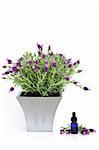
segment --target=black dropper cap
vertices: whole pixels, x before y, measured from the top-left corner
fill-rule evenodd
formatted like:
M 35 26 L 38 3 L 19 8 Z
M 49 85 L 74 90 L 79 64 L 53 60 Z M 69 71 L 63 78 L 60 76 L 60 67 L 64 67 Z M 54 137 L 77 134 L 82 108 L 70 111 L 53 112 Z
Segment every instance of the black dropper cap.
M 76 113 L 74 111 L 72 114 L 71 120 L 73 123 L 77 122 L 77 120 Z

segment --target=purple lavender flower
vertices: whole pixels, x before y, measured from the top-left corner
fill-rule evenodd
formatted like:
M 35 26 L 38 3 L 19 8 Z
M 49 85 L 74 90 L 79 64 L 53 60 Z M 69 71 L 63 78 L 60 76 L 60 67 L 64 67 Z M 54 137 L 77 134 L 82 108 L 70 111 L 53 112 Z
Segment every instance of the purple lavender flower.
M 74 62 L 73 66 L 74 64 L 74 67 L 77 63 L 78 62 Z
M 61 129 L 60 131 L 60 135 L 61 133 L 63 136 L 64 132 L 64 129 Z
M 46 59 L 45 63 L 48 64 L 48 61 Z
M 76 81 L 72 82 L 76 85 L 79 83 Z
M 13 72 L 16 73 L 19 71 L 16 66 L 13 66 L 12 69 Z
M 12 70 L 9 70 L 9 73 L 12 73 Z
M 69 129 L 65 131 L 66 134 L 70 134 L 71 132 L 71 130 Z
M 89 135 L 89 130 L 87 128 L 83 128 L 83 130 L 81 132 L 82 135 Z
M 1 75 L 7 75 L 13 72 L 12 71 L 10 68 L 9 70 L 8 70 Z
M 78 61 L 74 62 L 73 66 L 76 66 L 74 65 L 80 64 L 80 60 L 76 60 Z
M 6 71 L 6 72 L 1 75 L 8 75 L 9 73 L 9 71 Z
M 52 62 L 52 66 L 55 67 L 57 66 L 56 62 L 53 58 Z
M 80 64 L 80 60 L 77 60 L 77 64 Z
M 43 45 L 41 45 L 37 43 L 37 45 L 38 49 L 42 50 L 43 49 Z
M 33 71 L 38 72 L 40 70 L 38 68 L 34 68 Z
M 82 131 L 88 131 L 88 129 L 84 127 L 83 126 Z
M 34 64 L 38 64 L 38 61 L 36 60 L 35 59 Z
M 28 64 L 31 65 L 32 63 L 32 61 L 28 61 Z
M 85 131 L 81 131 L 82 136 L 83 135 L 86 135 L 86 132 Z
M 67 60 L 65 58 L 64 63 L 65 64 L 67 64 Z
M 21 63 L 19 62 L 17 62 L 16 65 L 16 67 L 21 67 Z
M 91 133 L 88 131 L 85 133 L 88 135 Z
M 48 72 L 48 68 L 46 66 L 45 68 L 45 72 Z
M 49 44 L 48 49 L 49 52 L 51 50 L 51 46 Z
M 2 79 L 8 79 L 6 77 L 2 77 Z
M 97 132 L 93 129 L 91 129 L 83 128 L 81 132 L 81 134 L 86 135 L 88 135 L 93 132 Z
M 91 132 L 95 132 L 97 131 L 93 129 L 89 129 L 89 132 L 93 133 Z
M 33 71 L 37 71 L 36 72 L 40 70 L 40 66 L 39 68 L 38 64 L 35 64 L 35 66 L 33 66 Z
M 46 56 L 43 52 L 42 57 L 42 58 L 46 58 L 44 57 Z
M 83 71 L 84 70 L 78 70 L 77 73 L 79 73 Z
M 70 64 L 72 59 L 71 58 L 67 60 L 67 64 Z
M 38 51 L 39 56 L 42 56 L 42 51 Z
M 72 66 L 72 64 L 70 64 L 69 63 L 68 68 L 71 68 Z
M 12 92 L 14 89 L 14 87 L 11 87 L 9 90 L 9 92 Z
M 39 69 L 41 68 L 37 65 L 35 65 L 35 69 Z
M 49 66 L 49 64 L 45 63 L 45 67 L 44 68 L 45 72 L 48 72 Z
M 60 53 L 60 55 L 59 53 L 60 57 L 62 57 L 64 60 L 65 62 L 66 59 L 64 55 Z
M 62 57 L 64 55 L 60 53 L 59 55 Z
M 8 67 L 5 65 L 1 67 L 6 68 Z
M 12 64 L 12 60 L 8 59 L 7 58 L 7 63 L 10 64 Z
M 53 53 L 51 49 L 51 46 L 49 44 L 48 49 L 48 53 L 51 57 L 53 54 Z
M 19 62 L 22 61 L 23 57 L 20 57 L 18 60 Z
M 53 55 L 53 52 L 51 50 L 47 53 L 51 56 Z
M 70 79 L 69 75 L 68 77 L 65 77 L 65 78 L 68 82 Z
M 86 91 L 90 89 L 88 87 L 84 87 L 82 88 Z

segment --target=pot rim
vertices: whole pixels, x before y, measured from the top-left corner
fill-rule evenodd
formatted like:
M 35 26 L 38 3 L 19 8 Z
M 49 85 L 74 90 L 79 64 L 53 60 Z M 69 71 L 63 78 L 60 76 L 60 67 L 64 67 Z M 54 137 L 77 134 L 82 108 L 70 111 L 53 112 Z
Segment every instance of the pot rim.
M 60 96 L 28 96 L 30 97 L 26 96 L 20 96 L 23 91 L 20 91 L 17 96 L 17 98 L 20 97 L 25 98 L 23 97 L 27 98 L 25 97 L 29 98 L 33 97 L 38 98 L 38 97 L 43 98 L 48 98 L 46 97 L 50 98 L 48 97 L 53 98 L 57 98 L 55 97 L 59 98 L 57 97 L 62 97 L 62 93 L 60 93 Z

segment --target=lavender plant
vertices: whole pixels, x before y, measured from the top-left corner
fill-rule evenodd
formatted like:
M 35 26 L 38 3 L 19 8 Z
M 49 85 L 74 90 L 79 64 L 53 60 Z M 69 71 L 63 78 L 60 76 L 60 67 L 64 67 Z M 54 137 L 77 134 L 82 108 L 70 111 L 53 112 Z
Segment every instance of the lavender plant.
M 65 84 L 66 85 L 73 84 L 80 88 L 85 90 L 89 90 L 90 89 L 79 84 L 80 83 L 72 79 L 72 77 L 76 74 L 78 74 L 83 71 L 80 69 L 78 69 L 80 63 L 80 59 L 74 62 L 73 63 L 71 58 L 67 59 L 63 54 L 57 53 L 53 53 L 50 46 L 48 46 L 48 49 L 46 55 L 43 51 L 43 45 L 37 44 L 38 49 L 37 53 L 32 54 L 31 52 L 25 52 L 21 58 L 20 58 L 15 62 L 9 59 L 7 59 L 7 65 L 4 65 L 3 68 L 8 69 L 1 75 L 3 75 L 2 78 L 5 79 L 12 80 L 14 87 L 12 87 L 11 86 L 10 91 L 13 91 L 15 86 L 20 86 L 25 94 L 29 93 L 34 94 L 36 93 L 37 95 L 44 96 L 50 96 L 59 93 L 59 94 L 64 91 Z

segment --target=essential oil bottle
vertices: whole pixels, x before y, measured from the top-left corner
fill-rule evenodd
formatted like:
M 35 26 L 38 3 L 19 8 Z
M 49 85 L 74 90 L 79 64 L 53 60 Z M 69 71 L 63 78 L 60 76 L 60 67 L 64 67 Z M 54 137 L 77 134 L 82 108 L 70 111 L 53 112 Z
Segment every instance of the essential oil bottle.
M 71 122 L 72 120 L 71 125 L 71 133 L 73 134 L 77 134 L 78 132 L 78 127 L 76 114 L 75 112 L 72 113 Z

